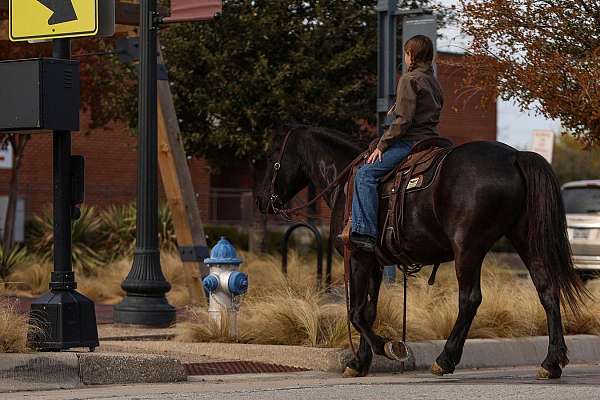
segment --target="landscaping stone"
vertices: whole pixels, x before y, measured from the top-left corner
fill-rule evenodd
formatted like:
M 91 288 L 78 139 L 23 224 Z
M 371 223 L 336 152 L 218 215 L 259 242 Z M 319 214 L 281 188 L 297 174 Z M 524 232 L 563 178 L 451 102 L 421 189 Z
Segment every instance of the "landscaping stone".
M 117 384 L 136 383 L 177 382 L 187 380 L 187 375 L 185 369 L 181 362 L 170 357 L 148 354 L 106 353 L 78 353 L 81 381 L 87 385 Z

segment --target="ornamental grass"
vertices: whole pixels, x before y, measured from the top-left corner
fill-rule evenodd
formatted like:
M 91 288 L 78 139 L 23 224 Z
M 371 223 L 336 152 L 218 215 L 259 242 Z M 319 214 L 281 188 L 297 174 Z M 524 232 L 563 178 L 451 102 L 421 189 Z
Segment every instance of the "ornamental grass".
M 221 329 L 208 321 L 206 304 L 189 309 L 189 321 L 178 325 L 178 341 L 214 341 L 328 347 L 342 347 L 348 345 L 343 285 L 343 267 L 340 257 L 334 257 L 333 286 L 329 292 L 316 287 L 315 258 L 290 252 L 287 277 L 281 273 L 279 255 L 257 255 L 240 251 L 240 255 L 244 260 L 241 270 L 250 274 L 250 289 L 242 301 L 239 324 L 240 334 L 237 338 L 227 337 L 225 328 Z M 509 268 L 492 259 L 485 263 L 482 274 L 483 300 L 469 334 L 469 338 L 501 338 L 546 335 L 546 317 L 527 272 Z M 410 341 L 446 339 L 452 328 L 457 315 L 458 291 L 453 265 L 449 263 L 442 266 L 434 286 L 427 285 L 430 269 L 426 268 L 409 282 L 407 335 Z M 132 257 L 122 257 L 101 265 L 101 273 L 88 275 L 77 266 L 78 289 L 97 303 L 116 304 L 125 296 L 120 286 L 132 266 Z M 34 257 L 14 268 L 0 288 L 4 295 L 37 296 L 47 291 L 52 265 L 48 262 Z M 375 330 L 386 337 L 401 338 L 403 293 L 401 284 L 382 286 Z M 177 254 L 163 250 L 161 257 L 162 272 L 173 287 L 167 296 L 170 303 L 179 308 L 189 306 L 189 295 L 185 283 L 182 264 Z M 600 304 L 595 300 L 587 300 L 581 316 L 575 317 L 568 311 L 562 312 L 566 334 L 600 334 Z M 600 296 L 600 280 L 588 282 L 587 286 L 597 300 Z M 353 332 L 354 339 L 358 341 L 358 334 Z
M 0 300 L 0 353 L 10 353 L 25 352 L 29 350 L 27 346 L 27 332 L 30 328 L 27 315 L 19 314 L 16 310 L 14 304 L 6 300 Z
M 292 252 L 289 263 L 287 278 L 280 271 L 279 258 L 270 256 L 258 257 L 244 253 L 247 262 L 242 269 L 250 275 L 250 290 L 241 304 L 238 339 L 230 337 L 213 323 L 209 323 L 205 306 L 192 309 L 189 321 L 178 326 L 179 334 L 176 340 L 196 342 L 231 342 L 329 347 L 348 347 L 345 304 L 343 296 L 341 260 L 337 259 L 334 268 L 334 280 L 338 285 L 330 292 L 319 290 L 315 286 L 314 263 Z M 526 271 L 507 268 L 491 258 L 484 266 L 482 274 L 483 301 L 471 328 L 468 338 L 504 338 L 546 335 L 546 316 L 533 285 Z M 446 339 L 451 331 L 458 313 L 458 290 L 453 265 L 449 263 L 441 267 L 434 287 L 427 284 L 431 269 L 427 268 L 409 280 L 407 323 L 407 336 L 409 341 Z M 381 335 L 392 338 L 400 338 L 402 333 L 402 319 L 403 292 L 401 284 L 382 285 L 378 309 L 378 316 L 374 329 Z M 568 311 L 563 311 L 563 322 L 566 334 L 600 334 L 600 305 L 596 299 L 600 298 L 600 280 L 588 282 L 588 287 L 595 299 L 587 301 L 579 318 Z M 353 329 L 353 340 L 358 343 L 358 334 Z

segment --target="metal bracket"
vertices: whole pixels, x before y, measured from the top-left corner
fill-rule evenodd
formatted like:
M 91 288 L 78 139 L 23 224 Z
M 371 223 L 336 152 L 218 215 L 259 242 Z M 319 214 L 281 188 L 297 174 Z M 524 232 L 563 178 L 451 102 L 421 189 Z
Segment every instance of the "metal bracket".
M 151 25 L 150 29 L 156 31 L 160 30 L 160 26 L 163 22 L 163 18 L 158 11 L 153 11 L 151 17 Z
M 168 81 L 168 70 L 165 64 L 157 64 L 157 80 L 162 81 Z
M 203 262 L 204 259 L 209 257 L 208 247 L 204 246 L 180 246 L 178 248 L 182 262 Z

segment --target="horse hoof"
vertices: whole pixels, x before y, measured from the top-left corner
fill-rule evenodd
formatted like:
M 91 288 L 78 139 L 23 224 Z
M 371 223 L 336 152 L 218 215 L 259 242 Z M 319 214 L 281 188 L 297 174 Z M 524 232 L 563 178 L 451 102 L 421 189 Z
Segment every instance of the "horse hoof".
M 346 378 L 354 378 L 359 376 L 360 375 L 358 371 L 353 369 L 349 367 L 346 367 L 343 373 L 343 377 Z
M 544 380 L 557 379 L 561 377 L 561 371 L 557 372 L 551 372 L 546 369 L 542 367 L 538 370 L 537 375 L 537 379 L 540 380 Z
M 392 360 L 403 361 L 407 361 L 409 357 L 408 349 L 404 342 L 398 341 L 388 341 L 384 346 L 384 352 L 386 357 Z
M 439 366 L 437 362 L 434 362 L 434 363 L 431 368 L 431 373 L 434 375 L 439 376 L 443 376 L 446 372 Z

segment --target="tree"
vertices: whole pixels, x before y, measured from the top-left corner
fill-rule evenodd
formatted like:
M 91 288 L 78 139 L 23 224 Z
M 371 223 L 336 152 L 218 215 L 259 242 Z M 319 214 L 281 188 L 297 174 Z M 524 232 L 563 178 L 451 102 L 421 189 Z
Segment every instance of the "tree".
M 581 149 L 581 145 L 574 138 L 564 135 L 555 143 L 552 165 L 558 177 L 561 184 L 571 181 L 577 180 L 596 179 L 600 179 L 600 149 L 597 148 L 587 151 Z
M 586 145 L 600 144 L 600 52 L 600 2 L 596 0 L 563 0 L 559 1 L 527 0 L 462 0 L 465 32 L 472 37 L 470 64 L 477 73 L 472 75 L 468 82 L 474 90 L 482 87 L 496 89 L 495 93 L 505 100 L 513 98 L 524 108 L 534 105 L 547 118 L 559 118 L 566 129 Z
M 182 24 L 169 28 L 161 34 L 178 112 L 184 139 L 188 152 L 207 158 L 213 166 L 228 164 L 233 160 L 260 158 L 265 152 L 265 147 L 272 132 L 282 128 L 284 124 L 296 122 L 330 127 L 349 132 L 360 132 L 362 121 L 374 123 L 376 95 L 377 39 L 377 21 L 374 0 L 338 0 L 334 1 L 304 0 L 277 1 L 269 0 L 225 0 L 222 15 L 210 21 L 194 24 Z M 431 6 L 430 0 L 422 0 L 418 5 Z

